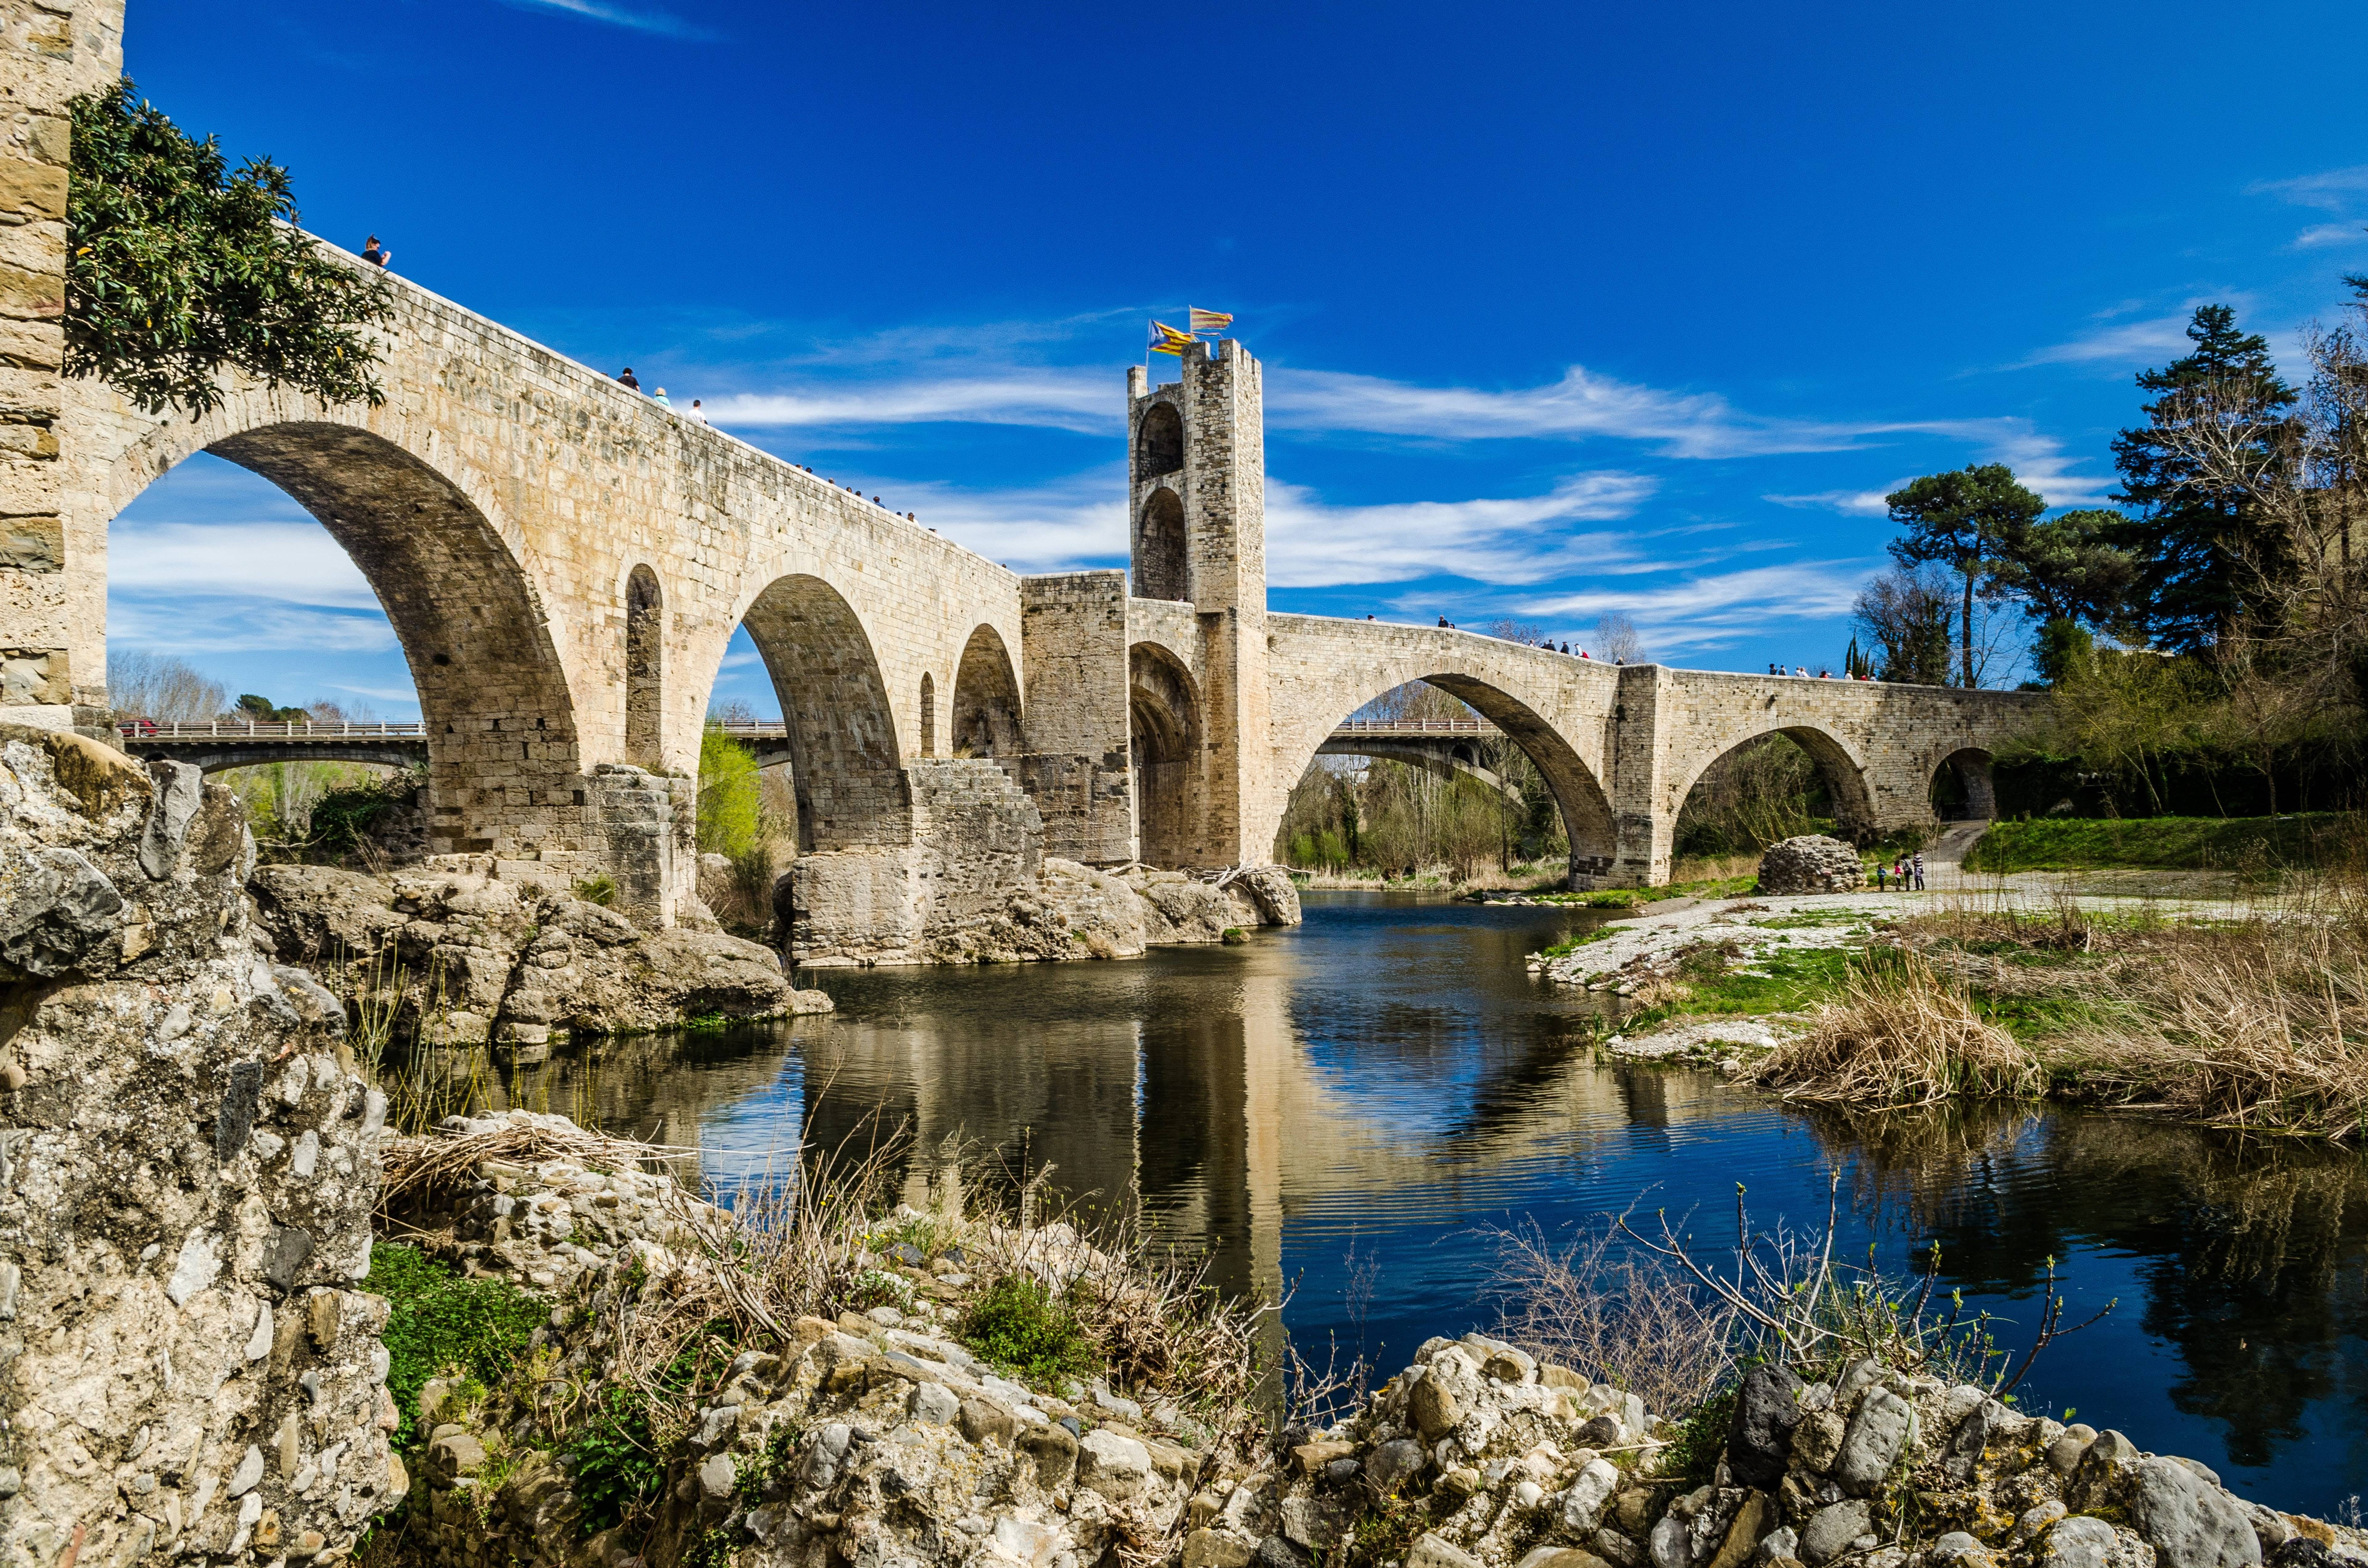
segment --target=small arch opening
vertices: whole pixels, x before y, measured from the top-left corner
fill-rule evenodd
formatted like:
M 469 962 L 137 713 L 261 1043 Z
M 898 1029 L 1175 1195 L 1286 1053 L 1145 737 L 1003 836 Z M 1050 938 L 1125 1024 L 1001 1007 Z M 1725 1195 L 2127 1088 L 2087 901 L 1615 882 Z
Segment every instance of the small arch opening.
M 1183 436 L 1179 414 L 1172 403 L 1156 403 L 1144 415 L 1139 426 L 1137 447 L 1137 476 L 1140 480 L 1181 471 L 1183 464 Z
M 1138 858 L 1153 866 L 1176 869 L 1194 864 L 1192 762 L 1198 733 L 1197 699 L 1189 674 L 1162 650 L 1138 643 L 1130 652 L 1130 756 Z
M 920 755 L 933 757 L 936 754 L 935 728 L 936 724 L 934 682 L 932 673 L 924 672 L 920 680 L 919 701 Z
M 663 595 L 655 574 L 645 563 L 634 566 L 627 581 L 625 631 L 625 746 L 627 760 L 635 767 L 656 769 L 663 766 Z
M 1990 752 L 1971 746 L 1950 754 L 1937 765 L 1931 780 L 1930 799 L 1936 816 L 1944 821 L 1993 820 L 1998 812 Z
M 1020 705 L 1017 681 L 1006 644 L 992 626 L 981 625 L 973 631 L 965 645 L 957 671 L 951 720 L 952 743 L 959 755 L 984 757 L 1014 757 L 1021 752 Z
M 1180 500 L 1171 488 L 1156 489 L 1146 500 L 1138 520 L 1133 552 L 1134 597 L 1151 599 L 1183 600 L 1190 597 L 1187 573 L 1185 520 Z

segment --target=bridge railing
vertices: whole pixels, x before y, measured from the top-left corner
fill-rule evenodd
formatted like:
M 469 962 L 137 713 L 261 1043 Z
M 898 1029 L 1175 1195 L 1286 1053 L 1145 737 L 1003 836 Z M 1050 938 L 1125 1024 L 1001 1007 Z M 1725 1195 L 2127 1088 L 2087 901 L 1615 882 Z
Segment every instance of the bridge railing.
M 1336 725 L 1334 733 L 1339 734 L 1460 733 L 1464 734 L 1493 734 L 1498 733 L 1496 726 L 1481 719 L 1433 718 L 1400 720 L 1349 720 Z
M 117 728 L 125 738 L 133 740 L 238 738 L 334 739 L 387 737 L 421 738 L 427 733 L 420 722 L 360 722 L 305 721 L 156 721 L 142 719 L 120 722 Z

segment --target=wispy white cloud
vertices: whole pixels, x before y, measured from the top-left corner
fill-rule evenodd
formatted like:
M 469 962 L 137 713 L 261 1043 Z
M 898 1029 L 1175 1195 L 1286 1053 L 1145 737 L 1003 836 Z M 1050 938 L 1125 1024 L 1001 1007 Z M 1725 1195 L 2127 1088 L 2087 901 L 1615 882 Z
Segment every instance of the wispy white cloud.
M 380 610 L 380 602 L 358 567 L 324 528 L 310 520 L 200 523 L 127 521 L 120 517 L 111 531 L 108 567 L 111 593 L 180 598 L 223 597 L 347 609 Z
M 2319 248 L 2328 246 L 2368 243 L 2368 224 L 2353 222 L 2314 226 L 2300 233 L 2292 244 L 2297 248 Z
M 1315 587 L 1398 582 L 1441 574 L 1499 584 L 1531 582 L 1586 569 L 1609 570 L 1632 552 L 1606 536 L 1573 533 L 1556 525 L 1628 517 L 1655 491 L 1657 482 L 1646 476 L 1616 472 L 1571 474 L 1543 495 L 1352 506 L 1326 506 L 1312 490 L 1269 478 L 1267 488 L 1269 582 L 1281 587 Z
M 607 3 L 603 0 L 504 0 L 517 8 L 541 11 L 555 11 L 594 22 L 689 41 L 708 41 L 719 37 L 713 30 L 662 11 L 633 8 Z
M 2362 164 L 2286 179 L 2257 182 L 2247 187 L 2247 193 L 2273 195 L 2292 203 L 2333 211 L 2347 210 L 2368 196 L 2368 164 Z
M 256 651 L 296 651 L 313 654 L 398 653 L 399 642 L 382 613 L 325 609 L 260 599 L 211 598 L 194 602 L 110 594 L 108 633 L 111 642 L 177 654 L 203 666 L 209 654 Z
M 1292 430 L 1366 432 L 1445 440 L 1611 437 L 1655 443 L 1665 456 L 1714 458 L 1845 449 L 1894 426 L 1776 418 L 1742 414 L 1716 393 L 1676 392 L 1603 376 L 1574 364 L 1557 382 L 1504 392 L 1456 386 L 1430 387 L 1362 375 L 1308 369 L 1277 369 L 1267 378 L 1269 424 Z
M 841 426 L 878 426 L 943 422 L 1028 426 L 1102 434 L 1121 427 L 1124 403 L 1122 385 L 1114 386 L 1106 371 L 1040 369 L 987 377 L 894 379 L 872 382 L 822 381 L 794 392 L 746 392 L 718 397 L 703 409 L 716 426 L 743 430 Z
M 1681 577 L 1671 582 L 1597 586 L 1509 602 L 1518 616 L 1555 625 L 1555 637 L 1570 636 L 1576 647 L 1602 615 L 1618 612 L 1634 619 L 1649 655 L 1666 661 L 1673 654 L 1726 647 L 1747 637 L 1763 643 L 1791 626 L 1847 614 L 1874 563 L 1841 562 L 1804 562 Z
M 1760 497 L 1764 501 L 1788 508 L 1827 510 L 1848 516 L 1884 516 L 1887 513 L 1886 491 L 1830 490 L 1799 494 L 1768 494 Z
M 2192 309 L 2176 313 L 2117 324 L 2038 349 L 2005 368 L 2019 369 L 2055 364 L 2079 364 L 2106 361 L 2121 364 L 2136 363 L 2185 350 L 2189 344 L 2184 331 L 2192 316 Z

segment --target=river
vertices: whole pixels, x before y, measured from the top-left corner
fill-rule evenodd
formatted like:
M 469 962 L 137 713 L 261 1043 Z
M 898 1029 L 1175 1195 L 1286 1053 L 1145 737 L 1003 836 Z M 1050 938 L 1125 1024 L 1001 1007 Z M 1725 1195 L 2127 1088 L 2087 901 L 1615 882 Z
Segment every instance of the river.
M 875 1107 L 914 1134 L 899 1176 L 917 1200 L 958 1144 L 968 1187 L 1005 1188 L 1050 1163 L 1049 1187 L 1082 1202 L 1139 1199 L 1154 1224 L 1209 1247 L 1221 1283 L 1288 1295 L 1294 1342 L 1368 1357 L 1385 1377 L 1426 1337 L 1489 1323 L 1497 1230 L 1529 1224 L 1557 1242 L 1628 1208 L 1685 1216 L 1706 1259 L 1731 1242 L 1737 1182 L 1757 1221 L 1822 1222 L 1832 1169 L 1842 1172 L 1845 1250 L 1901 1271 L 1940 1244 L 1940 1291 L 2003 1316 L 2002 1342 L 2026 1344 L 2051 1256 L 2077 1322 L 2116 1299 L 2105 1319 L 2049 1348 L 2021 1392 L 2023 1408 L 2125 1430 L 2144 1448 L 2201 1459 L 2242 1494 L 2289 1509 L 2328 1515 L 2368 1487 L 2368 1172 L 2357 1154 L 2235 1138 L 2141 1118 L 2046 1110 L 1861 1122 L 1800 1111 L 1704 1073 L 1600 1062 L 1589 1045 L 1599 1004 L 1528 977 L 1521 956 L 1602 916 L 1587 912 L 1474 905 L 1418 895 L 1310 893 L 1304 927 L 1259 932 L 1247 947 L 1161 950 L 1134 962 L 816 972 L 837 1014 L 718 1035 L 616 1042 L 588 1073 L 561 1058 L 534 1095 L 622 1131 L 702 1147 L 705 1175 L 725 1184 L 796 1158 L 803 1131 L 817 1148 L 860 1144 Z

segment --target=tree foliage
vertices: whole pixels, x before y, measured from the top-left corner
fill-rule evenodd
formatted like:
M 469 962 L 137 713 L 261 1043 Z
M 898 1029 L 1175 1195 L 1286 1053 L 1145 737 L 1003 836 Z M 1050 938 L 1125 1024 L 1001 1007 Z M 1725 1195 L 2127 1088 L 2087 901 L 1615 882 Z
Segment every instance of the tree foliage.
M 1886 682 L 1935 686 L 1947 684 L 1951 649 L 1950 609 L 1946 592 L 1928 568 L 1917 570 L 1896 568 L 1877 574 L 1859 595 L 1854 609 L 1854 622 L 1881 653 L 1876 677 Z
M 233 173 L 213 137 L 191 139 L 123 80 L 73 101 L 64 369 L 69 375 L 102 378 L 154 415 L 172 406 L 199 414 L 222 401 L 217 371 L 235 367 L 275 387 L 292 387 L 334 403 L 382 401 L 368 325 L 391 317 L 391 298 L 385 280 L 339 261 L 300 229 L 288 172 L 266 158 L 250 158 Z
M 753 755 L 715 723 L 702 732 L 696 823 L 698 850 L 740 858 L 758 845 L 762 824 L 759 770 Z
M 2118 499 L 2138 510 L 2126 533 L 2140 569 L 2135 589 L 2146 630 L 2158 646 L 2183 652 L 2209 646 L 2252 601 L 2241 565 L 2279 549 L 2274 531 L 2246 483 L 2197 453 L 2197 421 L 2243 426 L 2243 463 L 2274 461 L 2281 425 L 2298 394 L 2279 377 L 2262 336 L 2239 331 L 2232 308 L 2213 303 L 2197 309 L 2186 332 L 2193 349 L 2166 367 L 2139 373 L 2136 385 L 2155 396 L 2142 407 L 2146 423 L 2123 431 L 2112 445 L 2123 484 Z
M 2020 483 L 2007 465 L 1991 463 L 1921 477 L 1885 497 L 1891 519 L 1907 531 L 1889 549 L 1901 566 L 1937 562 L 1958 573 L 1962 579 L 1961 683 L 1969 688 L 1976 685 L 1974 598 L 1977 592 L 1998 592 L 2009 561 L 2045 507 L 2044 499 Z

